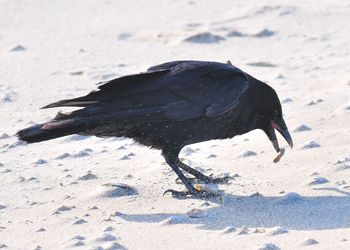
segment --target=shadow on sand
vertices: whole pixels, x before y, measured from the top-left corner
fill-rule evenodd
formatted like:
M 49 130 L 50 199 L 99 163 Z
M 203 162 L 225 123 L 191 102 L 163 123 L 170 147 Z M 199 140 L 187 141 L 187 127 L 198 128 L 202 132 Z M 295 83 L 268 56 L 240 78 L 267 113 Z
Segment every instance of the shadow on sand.
M 144 223 L 156 223 L 164 221 L 168 219 L 172 216 L 179 216 L 184 219 L 179 223 L 186 224 L 197 224 L 199 228 L 210 230 L 221 230 L 227 227 L 232 227 L 239 228 L 244 226 L 251 227 L 259 227 L 268 228 L 278 226 L 284 227 L 293 230 L 318 230 L 344 228 L 350 227 L 350 196 L 348 192 L 345 196 L 324 196 L 304 197 L 293 193 L 280 197 L 267 197 L 259 195 L 253 196 L 237 196 L 226 194 L 223 195 L 223 202 L 217 206 L 205 209 L 206 215 L 201 218 L 190 218 L 185 214 L 160 213 L 152 214 L 123 214 L 120 216 L 123 220 Z

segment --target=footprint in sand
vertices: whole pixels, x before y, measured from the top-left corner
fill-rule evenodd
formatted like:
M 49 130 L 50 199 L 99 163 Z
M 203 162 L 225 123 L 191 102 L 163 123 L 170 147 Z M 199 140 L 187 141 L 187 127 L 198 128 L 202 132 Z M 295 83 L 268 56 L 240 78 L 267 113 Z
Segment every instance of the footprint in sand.
M 267 243 L 265 244 L 259 248 L 257 249 L 260 250 L 280 250 L 280 248 L 274 244 L 272 243 Z
M 17 92 L 9 90 L 5 90 L 7 91 L 0 92 L 0 101 L 4 103 L 10 103 L 14 101 L 15 101 L 15 100 L 17 96 Z
M 70 206 L 62 205 L 62 206 L 56 209 L 52 214 L 62 214 L 60 213 L 70 211 L 74 208 L 76 207 L 74 206 Z
M 1 243 L 0 243 L 0 249 L 5 249 L 9 247 L 5 244 Z
M 18 45 L 9 50 L 9 52 L 19 52 L 27 50 L 26 47 L 25 47 L 22 45 Z
M 324 184 L 329 182 L 326 178 L 322 177 L 317 177 L 312 180 L 314 181 L 309 182 L 308 185 L 315 185 Z
M 199 33 L 188 37 L 183 40 L 185 42 L 200 44 L 207 44 L 218 43 L 221 41 L 225 40 L 225 38 L 221 36 L 212 34 L 211 32 L 202 32 L 204 33 Z
M 322 99 L 316 99 L 318 100 L 313 100 L 307 103 L 306 105 L 309 106 L 313 106 L 323 102 L 325 101 Z
M 293 99 L 288 97 L 282 100 L 283 105 L 284 104 L 293 102 Z
M 308 131 L 312 130 L 310 127 L 304 124 L 301 124 L 301 125 L 294 129 L 293 131 L 296 132 L 301 132 Z
M 343 160 L 338 160 L 335 164 L 337 167 L 336 171 L 338 171 L 350 169 L 350 157 L 347 157 Z
M 109 232 L 104 232 L 99 235 L 96 239 L 97 242 L 100 242 L 113 241 L 118 239 L 117 236 L 115 236 L 112 232 L 108 231 Z
M 139 194 L 137 190 L 134 188 L 128 185 L 121 183 L 106 183 L 108 184 L 103 184 L 101 187 L 89 194 L 90 197 L 97 200 L 102 199 L 118 198 L 121 197 L 137 195 Z
M 189 218 L 201 218 L 206 216 L 207 214 L 205 210 L 199 209 L 192 209 L 186 213 Z
M 130 160 L 130 157 L 126 155 L 122 157 L 118 160 Z
M 233 227 L 227 227 L 223 230 L 222 230 L 221 234 L 228 234 L 233 233 L 237 231 L 237 229 Z
M 237 231 L 236 235 L 246 235 L 250 233 L 250 232 L 249 228 L 244 226 L 244 227 L 237 229 Z
M 280 198 L 279 198 L 277 202 L 281 204 L 283 204 L 287 205 L 292 203 L 296 203 L 297 202 L 302 201 L 302 196 L 299 194 L 294 192 L 290 192 L 286 194 Z
M 9 145 L 8 144 L 8 149 L 11 149 L 22 146 L 26 146 L 28 144 L 26 142 L 22 141 L 17 141 L 13 143 Z
M 249 35 L 236 30 L 232 30 L 234 31 L 231 31 L 225 36 L 230 37 L 244 37 L 249 36 Z
M 82 176 L 78 177 L 78 180 L 82 180 L 85 181 L 90 180 L 94 180 L 98 179 L 98 177 L 90 172 L 88 172 L 88 173 Z
M 120 41 L 125 41 L 129 40 L 132 36 L 132 34 L 130 33 L 122 33 L 118 35 L 117 39 Z
M 268 29 L 264 29 L 259 32 L 253 35 L 252 36 L 260 38 L 270 37 L 275 35 L 277 33 Z
M 70 154 L 66 152 L 64 153 L 59 155 L 54 159 L 59 160 L 65 159 L 71 157 L 71 154 Z
M 88 156 L 93 152 L 93 150 L 89 148 L 85 148 L 87 149 L 84 149 L 80 151 L 73 154 L 72 153 L 72 157 L 77 158 Z
M 5 139 L 7 139 L 11 137 L 7 134 L 5 133 L 1 133 L 3 134 L 0 134 L 0 140 Z
M 314 239 L 307 239 L 300 244 L 300 245 L 305 246 L 315 245 L 319 243 L 319 242 Z
M 312 140 L 304 144 L 301 149 L 308 149 L 319 148 L 321 147 L 320 144 L 315 141 Z
M 273 236 L 287 233 L 289 232 L 288 229 L 281 227 L 277 226 L 277 227 L 272 228 L 270 232 L 269 231 L 268 235 Z
M 35 162 L 33 163 L 36 165 L 44 165 L 48 163 L 46 160 L 42 159 L 39 159 Z
M 258 67 L 277 67 L 277 65 L 275 64 L 273 64 L 269 62 L 260 61 L 258 62 L 250 62 L 246 63 L 246 65 Z
M 78 235 L 76 236 L 75 236 L 69 240 L 69 242 L 65 245 L 68 247 L 77 247 L 85 245 L 85 241 L 84 243 L 85 237 Z
M 87 223 L 87 221 L 83 219 L 80 219 L 76 221 L 72 224 L 75 225 L 79 225 Z
M 171 216 L 160 222 L 161 225 L 168 225 L 181 224 L 186 222 L 188 217 L 179 215 L 174 215 L 172 216 Z
M 249 151 L 244 152 L 243 154 L 238 157 L 239 158 L 243 158 L 255 156 L 257 155 L 257 153 L 253 151 L 247 150 Z
M 71 76 L 80 76 L 84 74 L 84 71 L 80 70 L 78 71 L 73 71 L 69 73 Z

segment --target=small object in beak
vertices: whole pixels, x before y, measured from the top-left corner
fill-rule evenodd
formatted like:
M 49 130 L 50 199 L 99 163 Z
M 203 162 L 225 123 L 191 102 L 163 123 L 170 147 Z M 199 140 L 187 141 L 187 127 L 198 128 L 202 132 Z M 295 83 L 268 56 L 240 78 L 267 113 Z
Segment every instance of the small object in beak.
M 273 161 L 274 163 L 278 163 L 284 154 L 285 153 L 285 149 L 283 148 L 281 148 L 279 153 L 278 154 L 274 159 Z

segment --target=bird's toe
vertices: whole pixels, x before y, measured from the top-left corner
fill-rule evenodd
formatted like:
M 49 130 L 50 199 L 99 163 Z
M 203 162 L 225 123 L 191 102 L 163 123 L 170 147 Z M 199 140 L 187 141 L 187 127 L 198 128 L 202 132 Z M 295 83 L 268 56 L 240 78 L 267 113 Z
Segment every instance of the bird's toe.
M 229 182 L 229 181 L 234 179 L 234 177 L 230 176 L 219 177 L 215 177 L 211 175 L 210 178 L 211 179 L 209 183 L 220 184 L 224 184 Z
M 174 198 L 178 198 L 182 199 L 187 198 L 198 198 L 203 199 L 216 198 L 221 196 L 219 193 L 212 191 L 208 189 L 204 189 L 200 186 L 195 186 L 193 191 L 178 191 L 171 189 L 166 190 L 163 194 L 164 195 L 168 193 L 170 193 Z
M 191 194 L 198 198 L 202 198 L 206 199 L 211 198 L 216 198 L 221 196 L 221 194 L 208 188 L 205 186 L 195 186 L 195 192 Z
M 191 195 L 192 194 L 188 191 L 178 191 L 171 189 L 167 189 L 163 194 L 163 196 L 168 193 L 169 193 L 173 196 L 171 197 L 180 198 L 184 198 Z
M 218 177 L 214 177 L 212 174 L 211 176 L 197 177 L 185 177 L 193 184 L 225 184 L 229 182 L 231 180 L 235 178 L 231 176 Z M 178 184 L 182 184 L 182 182 L 179 177 L 174 181 Z

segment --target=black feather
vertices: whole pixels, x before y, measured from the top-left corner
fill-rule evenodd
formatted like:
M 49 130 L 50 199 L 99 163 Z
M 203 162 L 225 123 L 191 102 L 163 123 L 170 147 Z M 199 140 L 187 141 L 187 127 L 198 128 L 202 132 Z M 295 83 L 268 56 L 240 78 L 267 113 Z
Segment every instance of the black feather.
M 125 76 L 107 82 L 85 96 L 56 102 L 42 108 L 47 108 L 67 106 L 84 107 L 69 113 L 60 113 L 51 121 L 24 129 L 18 132 L 19 139 L 29 142 L 38 142 L 72 134 L 78 134 L 102 136 L 122 136 L 132 138 L 145 145 L 162 150 L 167 162 L 177 171 L 173 165 L 178 154 L 185 145 L 208 140 L 231 138 L 258 128 L 267 131 L 274 116 L 278 115 L 278 119 L 283 120 L 281 106 L 276 93 L 271 87 L 247 74 L 229 63 L 206 62 L 200 61 L 175 61 L 153 66 L 143 73 Z M 192 189 L 187 182 L 179 175 L 188 189 Z

